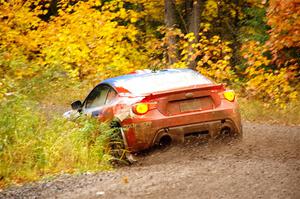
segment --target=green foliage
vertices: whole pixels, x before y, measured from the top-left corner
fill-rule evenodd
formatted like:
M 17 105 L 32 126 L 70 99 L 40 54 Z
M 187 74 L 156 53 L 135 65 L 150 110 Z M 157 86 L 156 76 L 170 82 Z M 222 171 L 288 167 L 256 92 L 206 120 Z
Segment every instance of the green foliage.
M 13 183 L 21 183 L 25 181 L 29 181 L 36 180 L 44 176 L 66 173 L 83 172 L 87 171 L 106 170 L 111 168 L 109 162 L 111 158 L 109 154 L 109 139 L 114 135 L 114 130 L 109 128 L 106 124 L 97 122 L 95 119 L 82 118 L 74 122 L 58 118 L 49 119 L 40 111 L 35 102 L 24 97 L 19 96 L 8 100 L 1 104 L 0 123 L 0 187 Z
M 266 8 L 264 7 L 258 7 L 254 6 L 252 7 L 247 7 L 243 10 L 245 15 L 243 19 L 241 20 L 240 25 L 241 27 L 239 31 L 239 39 L 242 43 L 243 42 L 251 40 L 259 41 L 261 43 L 265 43 L 269 38 L 269 34 L 268 36 L 267 32 L 270 28 L 266 23 Z

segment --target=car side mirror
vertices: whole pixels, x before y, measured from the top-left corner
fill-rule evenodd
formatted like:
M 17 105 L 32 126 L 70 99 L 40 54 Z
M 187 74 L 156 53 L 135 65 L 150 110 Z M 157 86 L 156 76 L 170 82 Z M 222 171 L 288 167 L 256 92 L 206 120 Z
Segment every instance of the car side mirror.
M 71 104 L 72 109 L 74 110 L 78 110 L 82 108 L 82 102 L 78 100 L 74 102 Z

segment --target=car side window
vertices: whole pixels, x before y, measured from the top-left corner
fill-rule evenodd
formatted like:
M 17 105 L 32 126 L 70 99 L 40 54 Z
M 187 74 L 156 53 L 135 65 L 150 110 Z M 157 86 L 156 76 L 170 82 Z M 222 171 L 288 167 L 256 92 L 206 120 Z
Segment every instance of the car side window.
M 85 102 L 85 108 L 92 108 L 99 107 L 105 105 L 106 99 L 109 92 L 111 88 L 109 86 L 103 85 L 97 85 L 88 96 Z
M 105 104 L 109 104 L 116 98 L 117 94 L 117 92 L 113 89 L 111 88 L 109 92 L 108 93 L 107 98 Z

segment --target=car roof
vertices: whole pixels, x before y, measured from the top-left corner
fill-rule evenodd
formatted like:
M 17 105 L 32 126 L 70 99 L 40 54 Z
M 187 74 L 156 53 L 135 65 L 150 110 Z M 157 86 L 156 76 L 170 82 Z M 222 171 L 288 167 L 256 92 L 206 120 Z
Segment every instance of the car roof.
M 120 85 L 116 86 L 117 81 L 119 84 L 120 80 L 123 80 L 130 79 L 136 77 L 141 77 L 146 76 L 151 73 L 162 74 L 160 73 L 170 74 L 183 72 L 190 71 L 195 71 L 191 69 L 186 69 L 171 69 L 153 70 L 146 69 L 144 70 L 138 70 L 132 73 L 124 75 L 106 79 L 99 83 L 101 84 L 105 84 L 109 85 L 119 92 L 130 92 L 126 90 L 125 90 L 121 87 L 119 87 L 123 85 Z

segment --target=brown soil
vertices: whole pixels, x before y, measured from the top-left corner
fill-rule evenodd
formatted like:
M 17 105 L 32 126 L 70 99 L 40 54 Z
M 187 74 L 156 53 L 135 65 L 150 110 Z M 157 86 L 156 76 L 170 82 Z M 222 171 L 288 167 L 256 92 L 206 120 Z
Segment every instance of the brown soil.
M 137 164 L 116 169 L 115 171 L 92 174 L 85 174 L 77 176 L 64 175 L 51 181 L 30 184 L 20 187 L 13 187 L 0 192 L 0 198 L 121 198 L 202 198 L 292 198 L 296 199 L 300 198 L 300 127 L 244 123 L 244 141 L 228 139 L 219 140 L 214 142 L 207 142 L 200 139 L 189 140 L 184 144 L 160 150 L 155 150 L 139 155 Z

